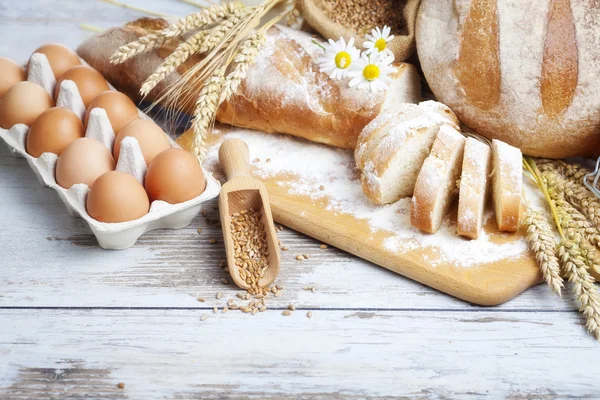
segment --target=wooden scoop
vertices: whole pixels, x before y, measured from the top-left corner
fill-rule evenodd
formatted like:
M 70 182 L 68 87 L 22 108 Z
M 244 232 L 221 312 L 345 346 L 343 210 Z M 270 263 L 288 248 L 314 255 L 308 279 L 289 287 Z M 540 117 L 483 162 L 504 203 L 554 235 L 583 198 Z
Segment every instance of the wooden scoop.
M 228 267 L 231 276 L 236 285 L 241 288 L 248 290 L 251 286 L 240 275 L 240 269 L 235 263 L 234 243 L 231 228 L 231 219 L 233 214 L 251 209 L 260 212 L 260 220 L 265 231 L 268 251 L 268 267 L 258 282 L 260 287 L 268 286 L 275 281 L 280 269 L 280 252 L 274 226 L 266 188 L 262 182 L 251 177 L 249 170 L 249 150 L 247 144 L 239 139 L 229 139 L 222 144 L 219 150 L 219 160 L 228 180 L 222 187 L 219 198 L 219 207 Z

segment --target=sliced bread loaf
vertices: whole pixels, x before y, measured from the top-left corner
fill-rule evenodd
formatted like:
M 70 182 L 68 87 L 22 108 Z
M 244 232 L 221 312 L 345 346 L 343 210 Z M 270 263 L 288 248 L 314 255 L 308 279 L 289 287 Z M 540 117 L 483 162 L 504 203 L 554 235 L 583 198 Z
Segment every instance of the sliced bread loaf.
M 446 125 L 458 129 L 458 121 L 450 109 L 441 103 L 426 100 L 418 105 L 406 103 L 384 111 L 363 129 L 359 137 L 357 147 L 355 151 L 355 160 L 361 173 L 361 182 L 364 193 L 376 204 L 387 204 L 412 195 L 417 175 L 425 159 L 429 153 L 433 142 L 440 126 Z
M 455 129 L 447 125 L 442 125 L 439 130 L 432 147 L 430 155 L 426 158 L 416 180 L 411 206 L 411 224 L 420 230 L 430 233 L 435 233 L 440 227 L 445 216 L 457 193 L 457 181 L 460 177 L 464 147 L 466 139 L 462 134 Z
M 491 150 L 488 145 L 474 138 L 467 138 L 465 145 L 460 183 L 457 222 L 457 234 L 473 239 L 477 239 L 481 231 L 483 222 L 483 216 L 488 196 L 491 179 L 490 178 L 492 163 Z
M 493 198 L 498 228 L 501 231 L 515 232 L 519 226 L 523 182 L 522 181 L 522 153 L 519 149 L 499 140 L 492 140 L 493 167 Z

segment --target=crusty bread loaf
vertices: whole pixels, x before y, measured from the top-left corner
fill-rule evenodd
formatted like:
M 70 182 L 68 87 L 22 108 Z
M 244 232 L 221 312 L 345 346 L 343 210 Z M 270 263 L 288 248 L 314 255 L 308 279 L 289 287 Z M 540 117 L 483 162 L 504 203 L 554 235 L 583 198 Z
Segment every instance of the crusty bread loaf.
M 418 105 L 410 104 L 403 104 L 386 110 L 365 127 L 359 137 L 357 147 L 355 151 L 355 160 L 361 172 L 361 184 L 366 195 L 377 204 L 387 204 L 412 195 L 417 175 L 423 162 L 429 153 L 435 137 L 441 125 L 447 125 L 458 129 L 458 121 L 449 108 L 439 102 L 427 101 Z
M 519 226 L 521 200 L 522 196 L 522 154 L 519 149 L 498 140 L 492 140 L 493 167 L 493 199 L 497 222 L 499 230 L 513 232 L 517 230 Z
M 477 239 L 482 228 L 484 211 L 487 201 L 491 179 L 490 175 L 492 166 L 491 148 L 488 145 L 474 138 L 467 138 L 465 145 L 460 182 L 457 221 L 457 234 L 473 239 Z
M 440 227 L 452 203 L 458 192 L 457 183 L 460 176 L 465 142 L 465 137 L 455 129 L 447 125 L 442 125 L 439 129 L 431 150 L 430 155 L 426 158 L 418 175 L 411 204 L 411 225 L 427 233 L 435 233 Z
M 419 58 L 427 82 L 438 100 L 448 105 L 463 123 L 489 139 L 499 139 L 519 148 L 527 155 L 559 158 L 570 156 L 595 155 L 600 151 L 600 95 L 600 10 L 598 1 L 551 0 L 507 1 L 485 0 L 446 1 L 434 0 L 422 0 L 417 19 L 416 38 Z
M 268 32 L 266 41 L 258 55 L 255 64 L 250 67 L 235 96 L 229 102 L 222 105 L 217 115 L 218 121 L 238 126 L 269 132 L 280 132 L 343 148 L 354 149 L 358 135 L 364 127 L 384 109 L 405 102 L 418 102 L 420 98 L 420 86 L 418 74 L 413 66 L 408 64 L 397 64 L 397 72 L 392 75 L 393 81 L 386 92 L 374 92 L 348 87 L 348 80 L 334 80 L 320 70 L 319 59 L 322 51 L 309 34 L 274 25 Z M 148 33 L 148 29 L 156 29 L 165 25 L 164 20 L 144 18 L 121 27 L 110 29 L 87 40 L 78 47 L 78 53 L 85 61 L 98 70 L 118 89 L 135 98 L 139 98 L 137 92 L 142 83 L 182 40 L 174 38 L 163 49 L 138 56 L 119 65 L 109 64 L 109 57 L 117 48 Z M 198 61 L 198 56 L 194 56 L 147 96 L 146 100 L 155 100 L 165 88 Z M 200 87 L 187 87 L 176 107 L 188 114 L 193 111 Z

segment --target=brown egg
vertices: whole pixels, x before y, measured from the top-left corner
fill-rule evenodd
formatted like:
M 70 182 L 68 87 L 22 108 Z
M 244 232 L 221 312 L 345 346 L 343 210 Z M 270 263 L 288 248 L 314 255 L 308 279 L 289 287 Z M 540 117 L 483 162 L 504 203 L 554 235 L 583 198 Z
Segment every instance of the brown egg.
M 20 123 L 31 126 L 39 115 L 54 105 L 51 96 L 41 86 L 31 82 L 24 81 L 14 84 L 0 99 L 0 126 L 5 129 L 9 129 L 16 124 Z
M 121 145 L 121 141 L 126 137 L 132 137 L 136 138 L 140 146 L 145 161 L 148 166 L 155 157 L 155 156 L 171 147 L 170 143 L 165 133 L 157 124 L 150 120 L 143 120 L 138 118 L 125 125 L 120 131 L 114 142 L 113 153 L 113 157 L 118 161 Z
M 110 89 L 108 83 L 98 71 L 86 65 L 79 65 L 71 68 L 61 75 L 55 89 L 54 97 L 57 99 L 61 81 L 66 80 L 72 80 L 76 85 L 86 108 L 91 103 L 93 99 L 101 93 Z
M 206 184 L 203 172 L 197 160 L 183 149 L 176 148 L 172 148 L 162 152 L 156 156 L 148 168 L 145 179 L 145 187 L 151 201 L 157 200 L 161 200 L 171 204 L 176 204 L 190 200 L 198 196 L 204 191 Z
M 9 59 L 4 57 L 0 57 L 0 97 L 2 97 L 5 92 L 16 83 L 26 80 L 26 75 L 25 70 L 13 61 Z
M 138 118 L 138 111 L 136 106 L 130 98 L 121 92 L 111 90 L 103 93 L 96 97 L 87 108 L 85 116 L 85 125 L 87 126 L 89 115 L 92 109 L 97 108 L 102 108 L 106 111 L 115 135 L 117 135 L 124 126 L 135 118 Z
M 81 64 L 80 60 L 75 52 L 64 45 L 56 43 L 52 43 L 43 45 L 35 50 L 33 54 L 38 53 L 44 54 L 47 58 L 54 75 L 57 80 L 69 69 L 74 66 Z
M 87 197 L 86 207 L 89 215 L 96 220 L 101 222 L 114 223 L 130 221 L 140 218 L 148 213 L 150 206 L 149 200 L 143 186 L 133 177 L 127 173 L 116 171 L 111 171 L 100 176 L 91 187 Z
M 53 107 L 43 112 L 35 121 L 29 129 L 26 140 L 26 152 L 37 159 L 43 152 L 48 152 L 60 155 L 67 146 L 79 138 L 85 136 L 85 129 L 79 117 L 67 108 L 57 107 Z
M 75 184 L 82 183 L 91 186 L 98 177 L 107 172 L 114 170 L 115 166 L 115 162 L 109 150 L 100 142 L 94 139 L 86 138 L 81 138 L 76 140 L 64 149 L 58 160 L 56 167 L 56 181 L 63 188 L 68 189 Z

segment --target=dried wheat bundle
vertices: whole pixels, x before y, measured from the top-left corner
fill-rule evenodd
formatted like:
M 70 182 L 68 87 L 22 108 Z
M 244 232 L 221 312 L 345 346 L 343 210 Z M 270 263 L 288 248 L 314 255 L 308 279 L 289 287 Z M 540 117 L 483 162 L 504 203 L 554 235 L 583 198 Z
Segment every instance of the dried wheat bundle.
M 523 162 L 523 166 L 541 191 L 551 211 L 560 240 L 558 247 L 554 239 L 556 235 L 544 217 L 531 210 L 528 211 L 528 217 L 525 222 L 528 232 L 527 240 L 535 255 L 547 283 L 556 292 L 560 276 L 552 275 L 556 272 L 556 255 L 558 255 L 558 263 L 563 275 L 570 283 L 579 305 L 579 310 L 586 318 L 586 329 L 600 341 L 600 299 L 591 272 L 600 276 L 600 235 L 597 228 L 576 205 L 582 202 L 572 201 L 570 196 L 566 195 L 567 182 L 575 182 L 583 177 L 583 170 L 577 166 L 572 167 L 554 160 L 538 160 L 540 168 L 532 158 L 526 157 Z
M 201 163 L 206 153 L 205 138 L 213 126 L 217 110 L 221 104 L 235 94 L 249 67 L 253 64 L 260 49 L 264 43 L 267 29 L 293 11 L 293 0 L 266 0 L 262 3 L 254 6 L 246 6 L 237 2 L 214 6 L 182 18 L 162 31 L 154 32 L 121 47 L 111 57 L 111 63 L 121 63 L 132 57 L 162 47 L 169 39 L 186 34 L 187 37 L 142 84 L 139 92 L 144 96 L 193 55 L 200 55 L 204 57 L 187 71 L 158 98 L 153 105 L 160 103 L 166 105 L 167 109 L 177 109 L 176 105 L 195 103 L 195 110 L 192 123 L 193 137 L 193 153 Z M 274 6 L 283 5 L 286 9 L 268 22 L 261 24 L 261 20 Z M 201 87 L 199 92 L 192 89 Z

